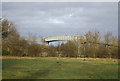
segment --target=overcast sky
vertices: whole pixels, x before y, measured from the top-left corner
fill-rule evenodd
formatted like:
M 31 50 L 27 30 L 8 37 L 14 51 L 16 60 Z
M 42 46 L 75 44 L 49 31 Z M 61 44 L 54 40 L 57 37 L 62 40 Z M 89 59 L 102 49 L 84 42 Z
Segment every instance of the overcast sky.
M 89 30 L 97 29 L 98 30 L 102 33 L 104 33 L 108 31 L 114 33 L 112 34 L 117 35 L 118 33 L 118 11 L 118 3 L 112 2 L 102 2 L 104 3 L 98 2 L 85 2 L 87 3 L 79 2 L 70 2 L 72 3 L 64 2 L 51 2 L 47 3 L 41 2 L 18 2 L 14 3 L 11 2 L 7 3 L 3 3 L 2 6 L 2 11 L 3 17 L 8 19 L 8 20 L 12 21 L 16 24 L 17 28 L 21 35 L 26 36 L 30 33 L 36 34 L 36 35 L 44 37 L 60 35 L 71 35 L 84 34 Z

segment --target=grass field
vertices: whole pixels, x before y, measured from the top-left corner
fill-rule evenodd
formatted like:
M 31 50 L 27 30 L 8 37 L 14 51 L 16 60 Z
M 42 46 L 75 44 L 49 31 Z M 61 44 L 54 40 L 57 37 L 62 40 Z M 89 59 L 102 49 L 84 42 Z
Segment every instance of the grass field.
M 2 67 L 3 67 L 2 71 L 3 79 L 117 79 L 118 77 L 118 61 L 114 59 L 96 59 L 90 58 L 85 60 L 85 61 L 81 58 L 78 59 L 74 58 L 62 58 L 59 60 L 56 59 L 58 58 L 42 57 L 44 58 L 40 57 L 3 57 L 2 62 L 3 62 Z

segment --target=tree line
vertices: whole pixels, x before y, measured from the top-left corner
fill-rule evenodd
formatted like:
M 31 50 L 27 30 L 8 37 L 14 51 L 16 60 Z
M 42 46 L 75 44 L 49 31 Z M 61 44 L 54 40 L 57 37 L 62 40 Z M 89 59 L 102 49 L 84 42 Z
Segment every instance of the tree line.
M 17 56 L 23 56 L 40 57 L 59 57 L 57 56 L 66 57 L 74 57 L 89 58 L 87 57 L 96 58 L 118 58 L 118 38 L 117 36 L 113 36 L 111 32 L 107 32 L 102 38 L 101 35 L 99 32 L 100 31 L 89 31 L 84 35 L 79 35 L 77 39 L 78 40 L 68 41 L 66 42 L 68 43 L 64 43 L 57 45 L 59 46 L 50 46 L 46 44 L 40 44 L 35 41 L 38 38 L 34 35 L 30 34 L 28 40 L 26 40 L 26 38 L 20 35 L 16 28 L 16 27 L 13 22 L 9 21 L 5 19 L 3 20 L 2 21 L 2 55 Z

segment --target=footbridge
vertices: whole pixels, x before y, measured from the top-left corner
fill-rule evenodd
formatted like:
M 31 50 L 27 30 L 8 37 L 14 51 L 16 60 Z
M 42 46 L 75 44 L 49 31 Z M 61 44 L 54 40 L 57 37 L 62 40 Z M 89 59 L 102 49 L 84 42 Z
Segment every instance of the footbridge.
M 45 43 L 46 42 L 49 43 L 49 42 L 60 41 L 66 41 L 73 40 L 77 40 L 78 36 L 66 35 L 62 35 L 58 36 L 48 37 L 43 39 Z
M 81 38 L 79 34 L 79 36 L 77 35 L 73 36 L 75 35 L 60 35 L 58 36 L 48 37 L 43 39 L 43 42 L 45 42 L 49 44 L 49 42 L 60 41 L 68 41 L 71 40 L 69 41 L 78 40 L 80 38 Z M 82 39 L 85 41 L 81 41 L 81 45 L 82 44 L 90 43 L 95 44 L 108 46 L 113 46 L 118 47 L 118 45 L 107 44 L 105 43 L 98 42 L 86 41 L 86 37 L 84 35 Z

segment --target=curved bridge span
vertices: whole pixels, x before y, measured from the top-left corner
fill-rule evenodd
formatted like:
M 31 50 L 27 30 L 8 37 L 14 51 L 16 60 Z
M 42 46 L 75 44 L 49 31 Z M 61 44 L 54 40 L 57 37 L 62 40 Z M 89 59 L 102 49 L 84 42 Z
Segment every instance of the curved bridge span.
M 46 41 L 49 45 L 49 42 L 60 41 L 66 41 L 73 40 L 77 40 L 82 37 L 75 35 L 77 36 L 69 35 L 62 35 L 58 36 L 48 37 L 43 39 L 45 43 Z M 105 45 L 109 46 L 113 46 L 118 47 L 118 45 L 107 44 L 105 43 L 97 42 L 87 41 L 85 40 L 86 38 L 87 37 L 83 37 L 83 38 L 85 41 L 82 41 L 81 44 L 90 43 L 101 45 L 103 45 L 107 46 Z
M 59 41 L 63 41 L 68 40 L 66 41 L 71 40 L 75 40 L 79 37 L 78 36 L 66 35 L 59 35 L 61 36 L 48 37 L 44 39 L 44 41 L 49 43 L 50 42 Z

